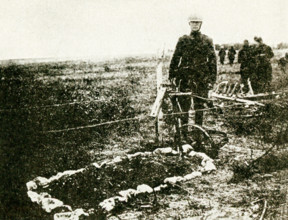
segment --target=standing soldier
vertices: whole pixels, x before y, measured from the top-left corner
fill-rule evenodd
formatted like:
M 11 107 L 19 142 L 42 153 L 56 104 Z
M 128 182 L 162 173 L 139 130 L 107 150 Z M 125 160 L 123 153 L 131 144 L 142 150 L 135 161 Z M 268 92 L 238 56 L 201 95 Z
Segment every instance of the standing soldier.
M 188 22 L 191 29 L 190 35 L 185 35 L 179 38 L 178 42 L 171 61 L 169 71 L 169 80 L 182 92 L 193 92 L 192 96 L 196 95 L 198 96 L 193 98 L 195 114 L 195 123 L 198 125 L 202 125 L 203 121 L 203 111 L 196 111 L 204 108 L 205 98 L 208 97 L 208 92 L 212 87 L 216 80 L 217 69 L 216 56 L 213 45 L 212 39 L 200 32 L 200 29 L 202 24 L 202 20 L 199 16 L 193 15 L 188 18 Z M 189 115 L 188 114 L 191 104 L 191 96 L 180 96 L 180 97 L 172 99 L 173 106 L 177 106 L 177 100 L 179 105 L 184 113 L 181 118 L 182 125 L 188 124 Z M 187 138 L 188 126 L 183 126 L 182 131 L 184 138 Z M 199 98 L 204 96 L 204 99 Z
M 253 69 L 253 65 L 251 61 L 251 48 L 250 48 L 248 40 L 244 40 L 244 43 L 242 49 L 239 51 L 238 56 L 238 63 L 240 63 L 240 71 L 242 84 L 244 84 L 244 92 L 248 92 L 248 79 L 252 73 Z
M 223 66 L 225 58 L 226 54 L 226 52 L 223 45 L 222 47 L 221 45 L 221 48 L 218 54 L 220 58 L 220 62 Z
M 270 60 L 274 55 L 273 51 L 272 51 L 271 47 L 263 43 L 263 41 L 261 37 L 254 37 L 254 40 L 258 43 L 254 49 L 253 55 L 254 57 L 255 66 L 255 70 L 253 76 L 251 80 L 252 87 L 255 93 L 260 93 L 271 90 L 270 89 L 270 85 L 272 78 L 272 66 L 270 62 Z
M 228 56 L 230 65 L 232 65 L 234 61 L 236 52 L 233 46 L 231 46 L 228 52 Z

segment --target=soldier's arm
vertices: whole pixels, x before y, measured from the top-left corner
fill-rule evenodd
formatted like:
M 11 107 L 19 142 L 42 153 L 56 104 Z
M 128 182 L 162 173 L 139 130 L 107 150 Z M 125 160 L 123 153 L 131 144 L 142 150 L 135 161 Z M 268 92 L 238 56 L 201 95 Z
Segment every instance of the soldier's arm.
M 274 58 L 274 54 L 273 51 L 269 45 L 267 48 L 267 56 L 270 60 L 273 56 Z
M 238 54 L 238 63 L 241 63 L 242 61 L 242 50 L 240 50 Z
M 212 39 L 208 38 L 208 65 L 210 74 L 209 79 L 209 83 L 214 84 L 216 80 L 217 72 L 217 61 Z
M 176 75 L 178 70 L 182 55 L 182 38 L 179 38 L 179 39 L 176 46 L 175 50 L 170 63 L 169 72 L 169 80 L 170 80 L 176 77 Z

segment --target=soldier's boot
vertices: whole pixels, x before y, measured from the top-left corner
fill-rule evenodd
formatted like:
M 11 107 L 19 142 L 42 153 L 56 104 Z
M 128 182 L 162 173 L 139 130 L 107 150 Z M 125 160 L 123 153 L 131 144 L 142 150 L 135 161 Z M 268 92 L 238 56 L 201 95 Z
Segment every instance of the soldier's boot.
M 193 132 L 193 138 L 196 143 L 195 146 L 195 150 L 203 152 L 205 152 L 205 146 L 204 148 L 202 141 L 203 143 L 203 136 L 202 131 L 196 128 Z M 201 126 L 202 128 L 204 112 L 202 111 L 196 111 L 195 116 L 195 124 Z
M 182 124 L 181 131 L 183 139 L 183 143 L 191 144 L 190 143 L 191 140 L 189 138 L 188 127 L 189 116 L 188 114 L 184 114 L 186 115 L 183 115 L 182 120 Z

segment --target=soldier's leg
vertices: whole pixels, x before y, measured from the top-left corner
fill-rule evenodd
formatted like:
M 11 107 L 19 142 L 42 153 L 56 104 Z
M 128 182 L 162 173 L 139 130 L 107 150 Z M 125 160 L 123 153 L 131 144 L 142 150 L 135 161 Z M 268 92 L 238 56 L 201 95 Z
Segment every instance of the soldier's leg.
M 203 110 L 205 106 L 206 100 L 204 99 L 208 97 L 208 89 L 206 88 L 199 88 L 196 94 L 200 97 L 202 97 L 203 98 L 194 97 L 193 99 L 194 103 L 195 117 L 195 124 L 202 126 L 203 122 L 204 111 Z
M 224 57 L 220 57 L 220 62 L 223 66 L 224 62 Z
M 244 89 L 245 94 L 246 93 L 250 90 L 249 89 L 248 83 L 249 73 L 246 68 L 242 68 L 240 69 L 241 77 L 241 82 L 244 86 L 243 91 Z
M 175 96 L 171 98 L 172 105 L 173 109 L 173 113 L 175 113 L 175 115 L 173 115 L 172 120 L 173 120 L 171 124 L 173 124 L 175 127 L 175 134 L 174 139 L 175 143 L 178 143 L 181 139 L 181 134 L 178 120 L 180 120 L 180 115 L 177 114 L 181 111 L 180 110 L 179 108 L 180 104 L 178 100 L 179 99 L 175 97 Z
M 265 91 L 267 92 L 271 92 L 271 88 L 272 74 L 272 68 L 271 64 L 268 64 L 266 75 L 266 80 Z
M 258 69 L 258 80 L 257 85 L 258 83 L 257 93 L 261 93 L 265 92 L 265 85 L 267 80 L 266 76 L 267 78 L 266 73 L 267 69 L 265 65 L 266 64 L 261 64 Z
M 203 111 L 202 109 L 204 108 L 204 104 L 202 100 L 199 98 L 195 98 L 193 99 L 194 103 L 195 117 L 195 124 L 202 126 L 203 122 Z
M 195 116 L 195 124 L 201 126 L 202 126 L 204 117 L 204 113 L 203 109 L 205 108 L 205 102 L 207 101 L 201 98 L 195 97 L 193 99 L 194 104 Z M 205 150 L 202 145 L 202 141 L 203 136 L 202 132 L 198 129 L 193 129 L 193 138 L 195 142 L 196 140 L 196 145 L 192 146 L 194 147 L 196 151 L 205 151 Z M 204 89 L 198 89 L 197 96 L 205 98 L 209 97 L 208 96 L 208 90 Z
M 179 98 L 179 102 L 182 109 L 183 114 L 181 114 L 181 116 L 182 130 L 181 128 L 182 134 L 184 139 L 187 139 L 188 131 L 188 127 L 187 125 L 189 121 L 189 113 L 188 113 L 191 107 L 191 97 L 189 96 L 182 96 L 180 97 Z

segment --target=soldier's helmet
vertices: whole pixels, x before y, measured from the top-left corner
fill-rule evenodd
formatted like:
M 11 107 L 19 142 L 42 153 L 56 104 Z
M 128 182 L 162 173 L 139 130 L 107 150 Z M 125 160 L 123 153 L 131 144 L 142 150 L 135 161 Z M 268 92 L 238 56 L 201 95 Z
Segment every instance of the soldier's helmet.
M 193 22 L 191 21 L 203 22 L 203 21 L 202 17 L 196 14 L 193 14 L 189 16 L 188 19 L 188 23 Z
M 254 39 L 256 42 L 261 43 L 263 42 L 262 38 L 260 37 L 255 36 Z

